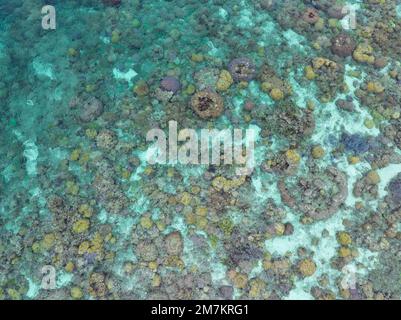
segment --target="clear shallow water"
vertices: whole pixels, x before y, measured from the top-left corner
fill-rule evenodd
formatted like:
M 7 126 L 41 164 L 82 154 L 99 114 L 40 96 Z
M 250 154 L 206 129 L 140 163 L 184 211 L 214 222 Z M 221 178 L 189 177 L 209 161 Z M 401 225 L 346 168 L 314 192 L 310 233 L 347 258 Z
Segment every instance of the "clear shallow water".
M 0 0 L 1 17 L 0 56 L 1 139 L 0 144 L 0 252 L 3 263 L 0 279 L 0 296 L 4 299 L 152 299 L 211 299 L 250 298 L 255 299 L 400 298 L 400 285 L 400 266 L 399 194 L 400 152 L 399 122 L 400 102 L 400 39 L 391 37 L 401 28 L 394 0 L 379 5 L 366 0 L 349 2 L 357 16 L 355 29 L 345 30 L 340 22 L 348 19 L 328 1 L 284 1 L 271 4 L 267 1 L 207 1 L 123 1 L 118 5 L 96 1 L 52 2 L 56 10 L 56 30 L 42 30 L 41 1 L 16 1 L 11 4 Z M 150 164 L 146 157 L 153 144 L 145 140 L 148 131 L 158 127 L 168 134 L 168 122 L 177 121 L 179 129 L 255 129 L 255 168 L 247 178 L 236 176 L 236 165 Z M 197 103 L 200 94 L 209 98 L 204 106 Z M 215 115 L 203 116 L 205 110 Z

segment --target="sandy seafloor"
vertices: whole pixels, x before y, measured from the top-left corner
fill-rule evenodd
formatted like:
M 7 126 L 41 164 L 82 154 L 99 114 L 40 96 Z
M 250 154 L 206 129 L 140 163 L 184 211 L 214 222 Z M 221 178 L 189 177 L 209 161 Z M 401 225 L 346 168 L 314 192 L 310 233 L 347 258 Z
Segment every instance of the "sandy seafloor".
M 1 258 L 0 297 L 4 299 L 131 299 L 161 298 L 166 299 L 242 299 L 400 299 L 401 285 L 399 192 L 388 188 L 401 172 L 399 141 L 385 135 L 387 125 L 399 128 L 400 79 L 388 76 L 391 70 L 400 70 L 400 52 L 393 48 L 381 51 L 377 43 L 360 35 L 360 29 L 347 31 L 357 43 L 370 42 L 375 56 L 388 58 L 387 65 L 377 68 L 351 57 L 335 57 L 327 45 L 316 49 L 316 42 L 324 43 L 343 31 L 347 18 L 336 20 L 336 28 L 326 27 L 330 22 L 326 10 L 317 9 L 324 22 L 319 34 L 310 25 L 293 27 L 292 11 L 324 7 L 334 1 L 285 1 L 270 8 L 265 1 L 238 0 L 226 1 L 156 1 L 122 0 L 119 6 L 99 1 L 51 1 L 57 11 L 57 30 L 41 30 L 41 0 L 9 1 L 0 0 L 1 15 L 0 28 L 0 124 L 0 252 Z M 148 165 L 146 155 L 153 146 L 144 140 L 147 129 L 157 126 L 165 128 L 168 119 L 175 119 L 182 128 L 253 128 L 257 133 L 255 148 L 256 168 L 246 182 L 223 192 L 212 183 L 218 177 L 227 177 L 229 182 L 238 179 L 227 166 L 210 169 L 201 165 Z M 224 98 L 225 112 L 215 119 L 202 119 L 191 108 L 191 84 L 196 92 L 202 90 L 198 74 L 227 71 L 229 62 L 238 57 L 248 57 L 259 71 L 265 62 L 292 88 L 291 94 L 275 101 L 263 88 L 262 81 L 256 76 L 247 83 L 234 82 L 227 90 L 217 92 Z M 277 183 L 288 175 L 289 180 L 309 175 L 312 169 L 322 172 L 332 165 L 347 176 L 347 197 L 329 217 L 305 222 L 306 213 L 283 202 Z M 305 80 L 304 69 L 314 57 L 323 57 L 342 65 L 347 91 L 338 90 L 326 101 L 322 101 L 320 82 Z M 275 120 L 274 111 L 289 103 L 304 112 L 313 104 L 314 129 L 309 135 L 299 136 L 294 142 L 269 127 Z M 266 160 L 289 151 L 296 153 L 295 173 L 265 170 Z M 344 134 L 380 141 L 380 147 L 359 154 L 340 145 Z M 370 25 L 372 6 L 382 7 L 374 1 L 347 1 L 358 13 L 358 24 Z M 371 103 L 360 97 L 376 94 L 366 89 L 366 83 L 381 82 L 385 89 L 377 95 L 392 95 L 396 103 L 388 107 L 385 97 Z M 103 112 L 87 121 L 82 121 L 83 105 L 93 96 L 103 102 Z M 168 75 L 180 80 L 180 89 L 168 100 L 161 92 L 160 80 Z M 43 289 L 41 267 L 51 265 L 56 271 L 56 285 L 50 289 Z M 361 195 L 354 192 L 354 185 L 373 172 L 376 178 Z M 350 99 L 354 106 L 353 111 L 342 110 L 336 103 L 339 99 Z M 97 137 L 102 131 L 112 132 L 110 146 L 102 144 Z M 397 1 L 385 1 L 396 8 L 393 22 L 399 24 L 401 7 Z M 320 146 L 324 153 L 319 159 L 311 157 L 311 147 Z M 100 193 L 94 183 L 98 176 L 107 177 Z M 353 274 L 352 288 L 342 286 L 341 281 Z M 391 154 L 388 161 L 374 161 L 382 152 Z M 379 116 L 376 111 L 382 106 L 393 113 Z M 137 90 L 144 80 L 148 90 L 144 95 Z M 271 201 L 278 213 L 266 214 Z M 243 106 L 251 100 L 254 110 L 248 112 Z M 293 227 L 288 234 L 279 231 L 284 225 Z M 296 187 L 294 197 L 303 201 L 300 189 Z M 62 200 L 51 206 L 54 196 Z M 350 242 L 340 240 L 340 236 L 351 238 Z M 318 206 L 319 196 L 312 201 Z M 350 157 L 359 159 L 351 164 Z

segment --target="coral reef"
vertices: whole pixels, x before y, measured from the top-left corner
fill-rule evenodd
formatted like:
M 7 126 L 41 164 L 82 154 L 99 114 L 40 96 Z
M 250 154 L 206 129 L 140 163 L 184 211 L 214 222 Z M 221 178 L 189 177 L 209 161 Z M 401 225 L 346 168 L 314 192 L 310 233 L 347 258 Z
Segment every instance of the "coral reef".
M 40 11 L 43 0 L 13 0 L 0 3 L 0 139 L 0 299 L 259 299 L 400 299 L 401 223 L 401 25 L 399 0 L 303 0 L 159 1 L 119 0 L 49 1 L 57 10 L 57 30 L 42 28 Z M 186 132 L 199 139 L 202 129 L 210 129 L 209 154 L 197 154 L 185 140 Z M 163 155 L 162 141 L 169 160 L 151 163 L 151 155 Z M 221 131 L 230 132 L 231 140 L 214 142 Z M 179 161 L 184 154 L 198 160 L 189 164 Z M 45 280 L 54 273 L 56 281 L 51 289 Z M 150 142 L 150 132 L 158 136 Z M 178 123 L 175 131 L 170 121 Z
M 201 118 L 206 119 L 211 118 L 215 118 L 219 117 L 224 110 L 224 103 L 222 97 L 216 93 L 211 91 L 202 91 L 195 93 L 191 99 L 191 107 Z
M 256 68 L 252 61 L 250 59 L 242 57 L 243 58 L 237 58 L 231 61 L 228 66 L 228 69 L 231 75 L 235 81 L 250 81 L 255 77 L 256 73 Z

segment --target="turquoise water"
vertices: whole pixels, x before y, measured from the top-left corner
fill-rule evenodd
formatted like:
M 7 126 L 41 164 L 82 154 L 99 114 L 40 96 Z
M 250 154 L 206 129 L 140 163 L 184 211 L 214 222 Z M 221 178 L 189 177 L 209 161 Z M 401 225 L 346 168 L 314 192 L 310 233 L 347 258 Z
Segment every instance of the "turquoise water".
M 399 299 L 401 295 L 401 156 L 400 115 L 401 103 L 400 18 L 398 1 L 268 1 L 264 0 L 154 1 L 127 0 L 115 1 L 48 1 L 55 9 L 55 29 L 43 29 L 42 0 L 0 1 L 0 253 L 1 257 L 0 298 L 8 299 Z M 169 121 L 177 121 L 178 131 L 187 127 L 196 136 L 202 129 L 254 131 L 254 163 L 248 176 L 238 175 L 239 163 L 150 163 L 148 156 L 156 145 L 145 138 L 150 129 L 160 129 L 170 138 Z M 249 137 L 233 143 L 247 144 Z

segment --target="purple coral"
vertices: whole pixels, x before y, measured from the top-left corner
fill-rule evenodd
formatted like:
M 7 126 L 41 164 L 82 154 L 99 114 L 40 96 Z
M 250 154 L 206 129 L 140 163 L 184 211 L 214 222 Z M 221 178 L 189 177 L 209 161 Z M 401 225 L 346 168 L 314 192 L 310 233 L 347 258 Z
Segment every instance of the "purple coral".
M 341 142 L 344 146 L 346 151 L 348 151 L 352 152 L 356 154 L 362 154 L 367 152 L 370 148 L 369 139 L 365 136 L 363 136 L 359 134 L 352 134 L 344 133 L 341 138 Z
M 178 92 L 181 88 L 181 84 L 179 80 L 176 78 L 172 76 L 166 76 L 161 80 L 160 87 L 163 91 L 173 92 L 174 94 Z
M 250 81 L 255 77 L 256 73 L 256 68 L 252 61 L 250 59 L 246 58 L 236 58 L 229 63 L 228 68 L 229 71 L 231 75 L 235 81 Z

